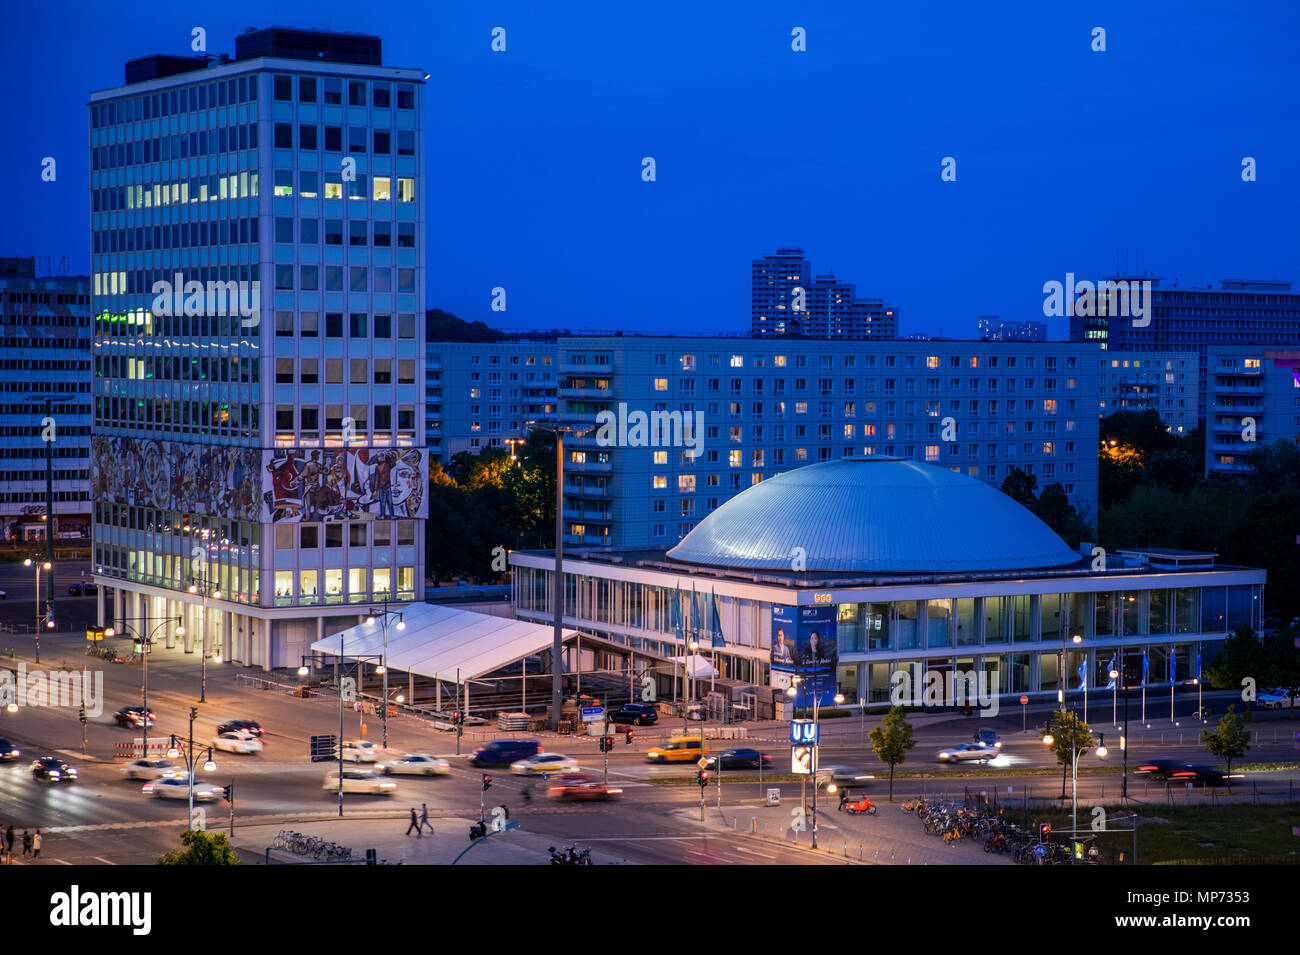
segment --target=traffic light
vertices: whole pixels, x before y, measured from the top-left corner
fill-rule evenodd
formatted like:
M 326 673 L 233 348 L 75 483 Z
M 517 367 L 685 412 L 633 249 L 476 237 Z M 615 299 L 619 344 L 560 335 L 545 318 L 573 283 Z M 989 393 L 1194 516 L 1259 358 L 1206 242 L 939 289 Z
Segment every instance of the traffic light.
M 625 745 L 631 745 L 633 740 L 633 730 L 628 728 L 625 732 Z
M 602 753 L 606 753 L 612 750 L 614 746 L 614 739 L 610 736 L 605 736 L 601 738 L 600 745 L 600 750 Z
M 233 803 L 234 785 L 232 784 L 225 786 L 222 790 L 223 800 L 229 803 Z
M 85 705 L 81 704 L 79 711 L 79 720 L 84 726 L 88 721 Z
M 492 777 L 487 774 L 482 774 L 482 790 L 486 791 L 490 789 L 492 784 Z
M 1041 823 L 1039 826 L 1039 843 L 1046 843 L 1051 830 L 1051 825 L 1048 823 Z
M 709 773 L 702 769 L 697 771 L 696 783 L 702 788 L 706 787 L 708 783 Z

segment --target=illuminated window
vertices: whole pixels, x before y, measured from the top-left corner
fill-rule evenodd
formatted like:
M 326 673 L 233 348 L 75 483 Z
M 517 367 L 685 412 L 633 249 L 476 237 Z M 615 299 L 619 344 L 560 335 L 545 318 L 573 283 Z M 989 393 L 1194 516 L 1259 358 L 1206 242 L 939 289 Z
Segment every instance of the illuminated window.
M 926 367 L 930 369 L 938 369 L 940 366 L 940 360 L 938 356 L 927 356 L 926 361 Z
M 659 391 L 667 391 L 667 378 L 656 378 L 654 381 L 654 390 Z
M 653 463 L 657 465 L 665 465 L 668 463 L 667 458 L 667 451 L 655 451 L 653 454 Z
M 373 191 L 372 195 L 374 200 L 391 200 L 391 177 L 383 176 L 375 176 L 373 180 Z
M 398 202 L 412 202 L 415 200 L 414 179 L 412 178 L 398 177 Z
M 667 480 L 666 476 L 660 475 L 655 475 L 652 479 L 652 487 L 655 489 L 666 489 L 667 485 Z
M 773 367 L 786 367 L 786 356 L 782 355 L 773 356 Z
M 689 493 L 695 491 L 695 475 L 679 475 L 678 480 L 679 492 Z
M 729 466 L 734 467 L 740 467 L 742 462 L 740 449 L 733 449 L 729 451 Z
M 744 363 L 744 359 L 743 355 L 732 355 L 730 358 L 730 367 L 737 368 L 743 367 Z
M 939 446 L 935 445 L 927 445 L 925 448 L 925 460 L 929 462 L 939 461 Z

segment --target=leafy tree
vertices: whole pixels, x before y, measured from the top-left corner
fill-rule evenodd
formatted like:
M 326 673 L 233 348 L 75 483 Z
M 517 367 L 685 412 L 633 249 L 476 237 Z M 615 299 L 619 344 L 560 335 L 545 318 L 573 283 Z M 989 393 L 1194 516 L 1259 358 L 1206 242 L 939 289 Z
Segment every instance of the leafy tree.
M 1012 467 L 1000 487 L 1001 492 L 1032 511 L 1037 503 L 1036 491 L 1037 485 L 1037 478 L 1016 467 Z
M 1293 442 L 1280 440 L 1271 444 L 1259 445 L 1246 457 L 1251 469 L 1244 478 L 1244 484 L 1257 493 L 1267 493 L 1284 489 L 1300 489 L 1300 447 Z
M 1089 727 L 1074 712 L 1058 710 L 1053 712 L 1042 732 L 1043 736 L 1051 735 L 1053 741 L 1049 744 L 1062 768 L 1062 800 L 1066 795 L 1066 786 L 1067 772 L 1076 756 L 1080 758 L 1093 747 L 1094 741 Z
M 228 866 L 241 864 L 224 834 L 210 834 L 196 830 L 188 830 L 181 834 L 181 840 L 185 848 L 170 850 L 158 859 L 157 865 L 203 865 L 212 866 L 219 865 Z
M 914 748 L 913 727 L 906 721 L 902 706 L 892 706 L 879 725 L 869 733 L 874 753 L 881 761 L 889 766 L 889 802 L 893 801 L 893 787 L 895 766 L 904 762 L 907 750 Z
M 1203 675 L 1209 685 L 1219 689 L 1240 689 L 1244 678 L 1254 679 L 1256 683 L 1267 682 L 1264 648 L 1252 628 L 1243 625 L 1227 637 L 1213 659 L 1203 670 Z
M 1202 729 L 1201 740 L 1210 754 L 1224 760 L 1230 775 L 1232 760 L 1241 758 L 1250 747 L 1249 740 L 1250 732 L 1244 727 L 1242 718 L 1235 711 L 1235 705 L 1230 705 L 1214 729 Z M 1229 778 L 1227 788 L 1231 791 L 1231 782 Z
M 1269 685 L 1284 688 L 1290 692 L 1288 719 L 1295 719 L 1296 697 L 1300 687 L 1300 649 L 1296 642 L 1300 627 L 1294 620 L 1264 638 L 1261 644 L 1262 670 Z

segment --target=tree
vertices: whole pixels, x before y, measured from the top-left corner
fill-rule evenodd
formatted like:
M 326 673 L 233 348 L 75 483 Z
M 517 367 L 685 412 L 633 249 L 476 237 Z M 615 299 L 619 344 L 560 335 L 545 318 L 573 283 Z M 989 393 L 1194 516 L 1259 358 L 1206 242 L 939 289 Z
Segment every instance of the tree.
M 1083 756 L 1095 744 L 1089 727 L 1073 712 L 1058 710 L 1052 714 L 1042 732 L 1044 737 L 1050 734 L 1052 741 L 1049 745 L 1063 769 L 1061 798 L 1065 799 L 1067 771 L 1071 768 L 1072 761 Z
M 1292 621 L 1264 638 L 1260 647 L 1263 679 L 1268 685 L 1285 688 L 1289 693 L 1288 719 L 1295 719 L 1296 695 L 1300 689 L 1300 649 L 1296 642 L 1300 627 L 1296 621 Z
M 892 804 L 894 774 L 895 766 L 904 762 L 907 750 L 914 748 L 913 727 L 906 720 L 902 706 L 892 706 L 879 725 L 872 730 L 869 735 L 874 753 L 881 761 L 889 766 L 889 800 Z
M 1210 686 L 1220 689 L 1240 689 L 1244 679 L 1255 680 L 1257 685 L 1262 679 L 1266 680 L 1263 647 L 1250 626 L 1242 626 L 1225 639 L 1219 651 L 1202 673 Z
M 188 830 L 181 834 L 181 840 L 185 848 L 168 851 L 158 860 L 157 865 L 221 865 L 228 866 L 241 864 L 224 834 L 210 834 L 197 830 Z
M 1011 467 L 999 490 L 1028 509 L 1033 510 L 1037 502 L 1036 492 L 1037 486 L 1037 478 L 1026 473 L 1017 467 Z
M 1232 760 L 1241 758 L 1250 747 L 1249 740 L 1250 732 L 1244 726 L 1242 718 L 1235 711 L 1235 705 L 1230 705 L 1214 729 L 1202 729 L 1201 740 L 1210 754 L 1224 760 L 1230 775 Z M 1231 782 L 1229 777 L 1227 790 L 1231 791 Z

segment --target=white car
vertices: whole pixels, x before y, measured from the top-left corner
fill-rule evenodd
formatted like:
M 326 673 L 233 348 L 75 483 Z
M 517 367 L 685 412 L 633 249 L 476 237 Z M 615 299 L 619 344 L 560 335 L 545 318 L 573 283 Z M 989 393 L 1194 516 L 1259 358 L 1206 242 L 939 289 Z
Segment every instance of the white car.
M 377 761 L 381 750 L 380 746 L 373 742 L 362 740 L 352 740 L 343 742 L 342 759 L 360 763 L 372 763 Z
M 512 763 L 510 767 L 512 774 L 529 776 L 544 773 L 573 773 L 579 769 L 579 764 L 575 759 L 561 754 L 550 752 L 542 752 L 530 757 Z
M 375 764 L 375 771 L 390 775 L 431 775 L 446 774 L 450 772 L 450 764 L 448 760 L 425 754 L 410 754 L 391 761 Z
M 398 785 L 381 777 L 369 769 L 345 769 L 342 773 L 342 791 L 346 793 L 360 793 L 393 796 Z M 325 776 L 322 790 L 338 792 L 339 788 L 339 772 L 335 771 Z
M 970 761 L 987 762 L 998 758 L 1001 754 L 1000 749 L 983 742 L 970 742 L 940 751 L 936 757 L 942 762 L 965 762 Z
M 187 775 L 177 777 L 165 777 L 146 783 L 141 792 L 162 799 L 172 799 L 187 800 L 189 796 L 189 781 Z M 214 801 L 222 797 L 225 788 L 197 780 L 193 784 L 194 801 Z
M 1291 708 L 1292 703 L 1290 691 L 1282 686 L 1261 693 L 1257 698 L 1257 702 L 1262 708 L 1271 709 Z M 1300 699 L 1296 699 L 1296 708 L 1300 709 Z
M 183 774 L 184 770 L 177 768 L 170 759 L 156 757 L 137 759 L 123 766 L 122 771 L 125 778 L 133 780 L 153 780 L 173 775 Z
M 250 734 L 238 732 L 227 732 L 214 737 L 211 741 L 212 748 L 223 751 L 240 754 L 260 754 L 263 749 L 263 742 Z

